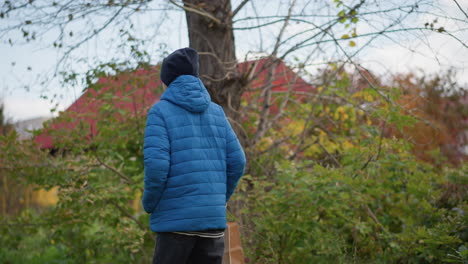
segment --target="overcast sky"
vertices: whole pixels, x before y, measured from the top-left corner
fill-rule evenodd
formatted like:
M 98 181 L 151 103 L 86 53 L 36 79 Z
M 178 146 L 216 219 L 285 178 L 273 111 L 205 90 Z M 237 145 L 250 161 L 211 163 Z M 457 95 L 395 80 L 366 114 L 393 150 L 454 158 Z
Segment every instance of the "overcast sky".
M 10 46 L 5 40 L 0 45 L 0 96 L 5 104 L 7 117 L 15 121 L 44 116 L 51 116 L 50 110 L 54 105 L 49 98 L 55 97 L 54 101 L 59 103 L 58 110 L 63 110 L 79 97 L 83 87 L 64 87 L 53 77 L 54 67 L 60 56 L 56 49 L 46 47 L 53 38 L 53 32 L 34 44 Z M 458 82 L 468 84 L 468 49 L 447 36 L 435 33 L 421 34 L 399 35 L 388 38 L 383 37 L 358 54 L 355 58 L 362 65 L 380 75 L 400 73 L 417 70 L 422 70 L 427 73 L 439 72 L 450 67 L 458 69 Z M 135 26 L 141 30 L 135 34 L 156 36 L 146 43 L 146 49 L 151 56 L 152 63 L 156 64 L 160 61 L 164 53 L 179 48 L 189 46 L 184 12 L 172 11 L 163 16 L 152 13 L 135 18 Z M 243 30 L 235 31 L 236 51 L 239 60 L 244 60 L 249 52 L 269 51 L 281 24 L 265 28 L 261 30 Z M 116 35 L 115 30 L 108 30 L 101 36 L 91 41 L 78 50 L 79 55 L 89 58 L 96 58 L 100 61 L 106 61 L 119 56 L 119 52 L 113 41 Z M 452 0 L 439 0 L 438 3 L 446 13 L 463 20 L 464 16 Z M 319 56 L 315 56 L 308 62 L 313 65 L 335 59 L 337 55 L 331 52 L 324 52 Z M 358 23 L 358 35 L 373 31 L 373 24 Z M 288 28 L 286 37 L 291 36 L 296 32 L 303 29 L 304 25 L 292 23 Z M 420 26 L 432 18 L 428 14 L 408 22 Z M 86 71 L 92 63 L 88 62 L 69 66 L 78 71 Z M 282 6 L 257 6 L 257 11 L 262 10 L 268 15 L 271 10 L 282 9 Z M 252 6 L 247 5 L 237 17 L 246 17 L 253 14 Z M 448 28 L 456 26 L 456 22 L 447 20 L 438 20 L 439 25 Z M 456 36 L 468 44 L 468 36 L 465 32 Z M 457 0 L 461 5 L 468 11 L 468 0 Z M 52 79 L 45 85 L 41 84 L 45 75 Z M 294 56 L 306 56 L 308 49 L 295 54 Z M 234 27 L 246 27 L 248 23 L 238 22 Z M 356 41 L 358 49 L 366 39 Z M 311 72 L 318 66 L 309 66 Z M 234 1 L 234 7 L 240 1 Z M 441 13 L 441 9 L 432 11 Z M 40 97 L 47 96 L 47 100 Z

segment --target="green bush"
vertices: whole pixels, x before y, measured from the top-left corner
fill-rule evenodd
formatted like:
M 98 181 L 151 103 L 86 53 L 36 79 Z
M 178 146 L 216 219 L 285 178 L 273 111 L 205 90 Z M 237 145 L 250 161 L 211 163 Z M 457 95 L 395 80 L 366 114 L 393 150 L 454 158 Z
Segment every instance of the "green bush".
M 256 247 L 247 251 L 254 263 L 438 263 L 450 262 L 467 263 L 467 217 L 468 207 L 465 196 L 452 203 L 455 208 L 445 208 L 438 206 L 446 185 L 450 183 L 451 178 L 445 176 L 455 173 L 466 181 L 467 167 L 457 172 L 452 171 L 438 172 L 430 166 L 420 163 L 409 157 L 389 152 L 370 165 L 365 172 L 353 176 L 351 164 L 340 168 L 328 168 L 309 162 L 296 163 L 285 161 L 276 163 L 276 173 L 274 178 L 246 178 L 253 186 L 247 197 L 250 203 L 246 212 L 252 220 L 253 236 L 245 243 Z
M 0 238 L 0 263 L 11 264 L 21 264 L 26 263 L 31 264 L 50 263 L 52 264 L 73 263 L 67 255 L 68 251 L 64 245 L 56 243 L 51 237 L 51 233 L 47 232 L 47 228 L 43 226 L 37 214 L 30 210 L 24 210 L 13 223 L 7 223 L 7 218 L 0 218 L 0 231 L 2 235 Z
M 0 220 L 0 263 L 11 264 L 35 264 L 50 263 L 54 264 L 71 263 L 147 263 L 151 260 L 154 244 L 149 243 L 148 247 L 135 249 L 133 245 L 128 244 L 127 240 L 133 239 L 137 243 L 141 243 L 144 237 L 136 238 L 139 232 L 131 231 L 125 232 L 119 224 L 112 228 L 104 223 L 90 219 L 88 224 L 74 225 L 68 225 L 60 228 L 54 227 L 57 221 L 47 218 L 53 215 L 54 208 L 41 213 L 30 210 L 25 210 L 16 218 L 6 217 Z M 141 254 L 128 254 L 138 250 L 144 252 Z

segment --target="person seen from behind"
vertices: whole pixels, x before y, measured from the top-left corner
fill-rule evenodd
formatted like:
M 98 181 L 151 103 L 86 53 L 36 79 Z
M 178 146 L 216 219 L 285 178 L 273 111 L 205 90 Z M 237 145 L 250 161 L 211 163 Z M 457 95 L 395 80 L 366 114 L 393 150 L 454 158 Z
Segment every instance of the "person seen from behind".
M 153 264 L 182 264 L 186 263 L 221 264 L 224 251 L 224 231 L 226 227 L 226 205 L 234 191 L 240 178 L 244 173 L 246 160 L 244 152 L 221 106 L 211 102 L 211 98 L 198 75 L 198 52 L 191 48 L 184 48 L 175 51 L 164 59 L 160 71 L 161 80 L 167 87 L 158 103 L 152 106 L 148 113 L 144 139 L 144 190 L 142 202 L 145 211 L 150 214 L 150 229 L 157 234 L 153 260 Z

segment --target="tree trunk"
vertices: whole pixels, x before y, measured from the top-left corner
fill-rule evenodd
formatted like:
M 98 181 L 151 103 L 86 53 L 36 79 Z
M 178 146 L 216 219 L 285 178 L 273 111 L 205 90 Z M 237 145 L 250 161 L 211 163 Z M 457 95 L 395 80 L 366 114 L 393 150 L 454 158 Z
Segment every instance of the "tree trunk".
M 226 114 L 231 120 L 231 124 L 238 137 L 241 144 L 246 147 L 248 138 L 241 126 L 240 115 L 238 111 L 240 107 L 241 97 L 244 90 L 245 84 L 244 80 L 238 70 L 235 49 L 234 36 L 232 26 L 232 17 L 230 0 L 184 0 L 184 3 L 189 35 L 190 47 L 196 49 L 199 53 L 199 71 L 200 77 L 208 90 L 213 101 L 222 106 Z M 244 201 L 237 201 L 236 203 L 230 202 L 227 209 L 233 214 L 239 217 L 241 216 L 240 209 L 244 207 Z
M 232 26 L 232 17 L 230 0 L 184 0 L 184 4 L 188 27 L 190 46 L 198 51 L 200 55 L 199 62 L 200 66 L 199 69 L 200 77 L 208 90 L 213 101 L 222 106 L 227 116 L 231 118 L 235 122 L 230 122 L 242 141 L 243 136 L 240 135 L 238 110 L 240 106 L 240 100 L 244 87 L 241 76 L 238 71 L 235 50 L 234 36 Z

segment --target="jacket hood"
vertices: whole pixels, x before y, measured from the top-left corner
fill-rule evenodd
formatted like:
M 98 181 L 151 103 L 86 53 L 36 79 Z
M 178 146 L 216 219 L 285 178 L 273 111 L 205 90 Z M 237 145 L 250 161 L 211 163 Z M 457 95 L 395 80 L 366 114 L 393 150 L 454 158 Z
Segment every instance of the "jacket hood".
M 171 82 L 171 83 L 161 96 L 161 100 L 166 100 L 175 104 L 191 112 L 197 113 L 204 112 L 208 107 L 211 101 L 210 95 L 199 78 L 191 75 L 181 75 Z

